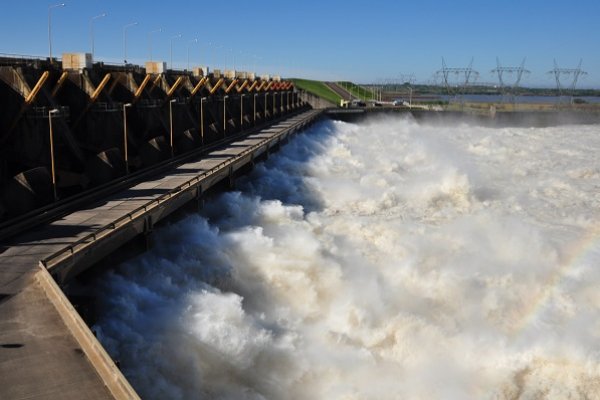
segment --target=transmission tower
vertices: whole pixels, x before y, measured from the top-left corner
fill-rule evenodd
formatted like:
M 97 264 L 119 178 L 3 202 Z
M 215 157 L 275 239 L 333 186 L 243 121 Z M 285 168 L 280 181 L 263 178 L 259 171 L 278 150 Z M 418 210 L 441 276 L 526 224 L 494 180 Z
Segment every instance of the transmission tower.
M 446 89 L 449 95 L 457 97 L 461 96 L 465 93 L 468 86 L 473 83 L 479 77 L 479 73 L 472 68 L 473 60 L 472 58 L 467 68 L 451 68 L 447 67 L 444 58 L 442 58 L 442 69 L 437 71 L 436 75 L 441 78 Z M 449 78 L 454 75 L 454 79 Z
M 490 72 L 496 74 L 497 74 L 501 93 L 503 97 L 506 96 L 514 102 L 516 93 L 521 81 L 524 74 L 528 74 L 531 72 L 524 68 L 526 59 L 525 57 L 519 67 L 502 67 L 499 59 L 497 56 L 497 67 Z M 507 83 L 505 79 L 505 74 L 511 75 L 515 74 L 516 78 L 512 82 Z
M 577 68 L 559 68 L 557 64 L 556 60 L 554 60 L 554 69 L 548 72 L 548 74 L 553 74 L 555 78 L 558 93 L 560 97 L 565 96 L 569 96 L 570 102 L 572 105 L 575 88 L 578 80 L 582 75 L 587 75 L 587 72 L 581 70 L 582 60 L 581 58 Z M 571 80 L 569 85 L 565 86 L 561 80 L 561 75 L 571 76 Z

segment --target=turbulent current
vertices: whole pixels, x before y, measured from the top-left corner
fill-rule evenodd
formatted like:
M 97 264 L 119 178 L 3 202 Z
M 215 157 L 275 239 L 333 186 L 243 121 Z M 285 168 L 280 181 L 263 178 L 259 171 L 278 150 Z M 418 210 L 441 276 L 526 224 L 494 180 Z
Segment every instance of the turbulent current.
M 98 286 L 102 296 L 96 330 L 100 339 L 144 399 L 555 399 L 600 398 L 600 125 L 535 128 L 490 128 L 455 122 L 439 126 L 397 117 L 360 123 L 322 122 L 303 133 L 237 183 L 236 190 L 210 199 L 202 211 L 158 230 L 153 249 L 104 275 Z

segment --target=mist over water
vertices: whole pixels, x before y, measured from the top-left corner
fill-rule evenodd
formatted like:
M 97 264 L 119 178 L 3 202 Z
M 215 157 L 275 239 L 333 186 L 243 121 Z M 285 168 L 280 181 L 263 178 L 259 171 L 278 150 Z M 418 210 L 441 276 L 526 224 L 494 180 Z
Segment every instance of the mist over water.
M 104 301 L 96 328 L 100 339 L 144 399 L 431 399 L 600 398 L 600 161 L 600 125 L 541 128 L 488 128 L 455 123 L 437 127 L 398 117 L 361 123 L 323 122 L 301 135 L 238 183 L 238 190 L 220 195 L 207 204 L 201 215 L 195 215 L 156 231 L 156 248 L 104 275 L 98 287 Z

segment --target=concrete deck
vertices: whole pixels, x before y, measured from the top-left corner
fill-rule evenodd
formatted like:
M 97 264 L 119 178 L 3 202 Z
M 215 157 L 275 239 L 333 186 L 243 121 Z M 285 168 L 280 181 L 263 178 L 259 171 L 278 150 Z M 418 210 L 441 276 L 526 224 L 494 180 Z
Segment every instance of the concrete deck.
M 226 148 L 212 152 L 197 161 L 185 163 L 171 171 L 140 183 L 87 208 L 80 210 L 19 237 L 0 249 L 0 399 L 137 399 L 137 395 L 73 308 L 49 273 L 61 283 L 110 252 L 140 232 L 140 223 L 147 223 L 148 214 L 156 222 L 233 171 L 251 160 L 254 154 L 265 150 L 256 146 L 268 146 L 284 132 L 315 118 L 320 111 L 309 111 L 275 124 L 232 144 Z M 97 232 L 98 236 L 93 242 L 75 243 Z M 68 248 L 65 257 L 52 257 L 56 252 Z M 105 225 L 122 220 L 109 231 Z M 40 260 L 46 260 L 46 270 Z

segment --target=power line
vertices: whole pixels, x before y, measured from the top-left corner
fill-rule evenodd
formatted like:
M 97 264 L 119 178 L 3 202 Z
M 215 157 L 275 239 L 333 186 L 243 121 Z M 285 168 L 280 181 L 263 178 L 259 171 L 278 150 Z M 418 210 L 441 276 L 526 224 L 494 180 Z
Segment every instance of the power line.
M 514 103 L 514 97 L 517 91 L 521 81 L 524 74 L 528 74 L 531 72 L 524 67 L 527 58 L 523 58 L 521 65 L 517 67 L 510 67 L 502 66 L 498 57 L 496 59 L 497 63 L 497 67 L 490 72 L 495 73 L 498 78 L 500 90 L 503 96 L 508 96 Z M 517 77 L 511 82 L 507 83 L 505 76 L 508 75 L 514 75 Z
M 436 79 L 441 77 L 446 90 L 450 96 L 462 96 L 466 91 L 468 86 L 476 81 L 480 74 L 472 68 L 473 58 L 471 60 L 468 67 L 447 67 L 444 59 L 442 56 L 442 68 L 436 72 Z M 453 75 L 454 79 L 451 78 Z
M 587 75 L 587 73 L 581 69 L 582 63 L 582 58 L 576 68 L 559 68 L 555 59 L 554 60 L 554 69 L 547 72 L 554 75 L 558 92 L 561 97 L 565 95 L 570 97 L 570 103 L 573 104 L 573 98 L 576 85 L 579 78 L 583 75 Z M 561 76 L 570 76 L 571 78 L 570 82 L 566 87 L 561 80 Z

